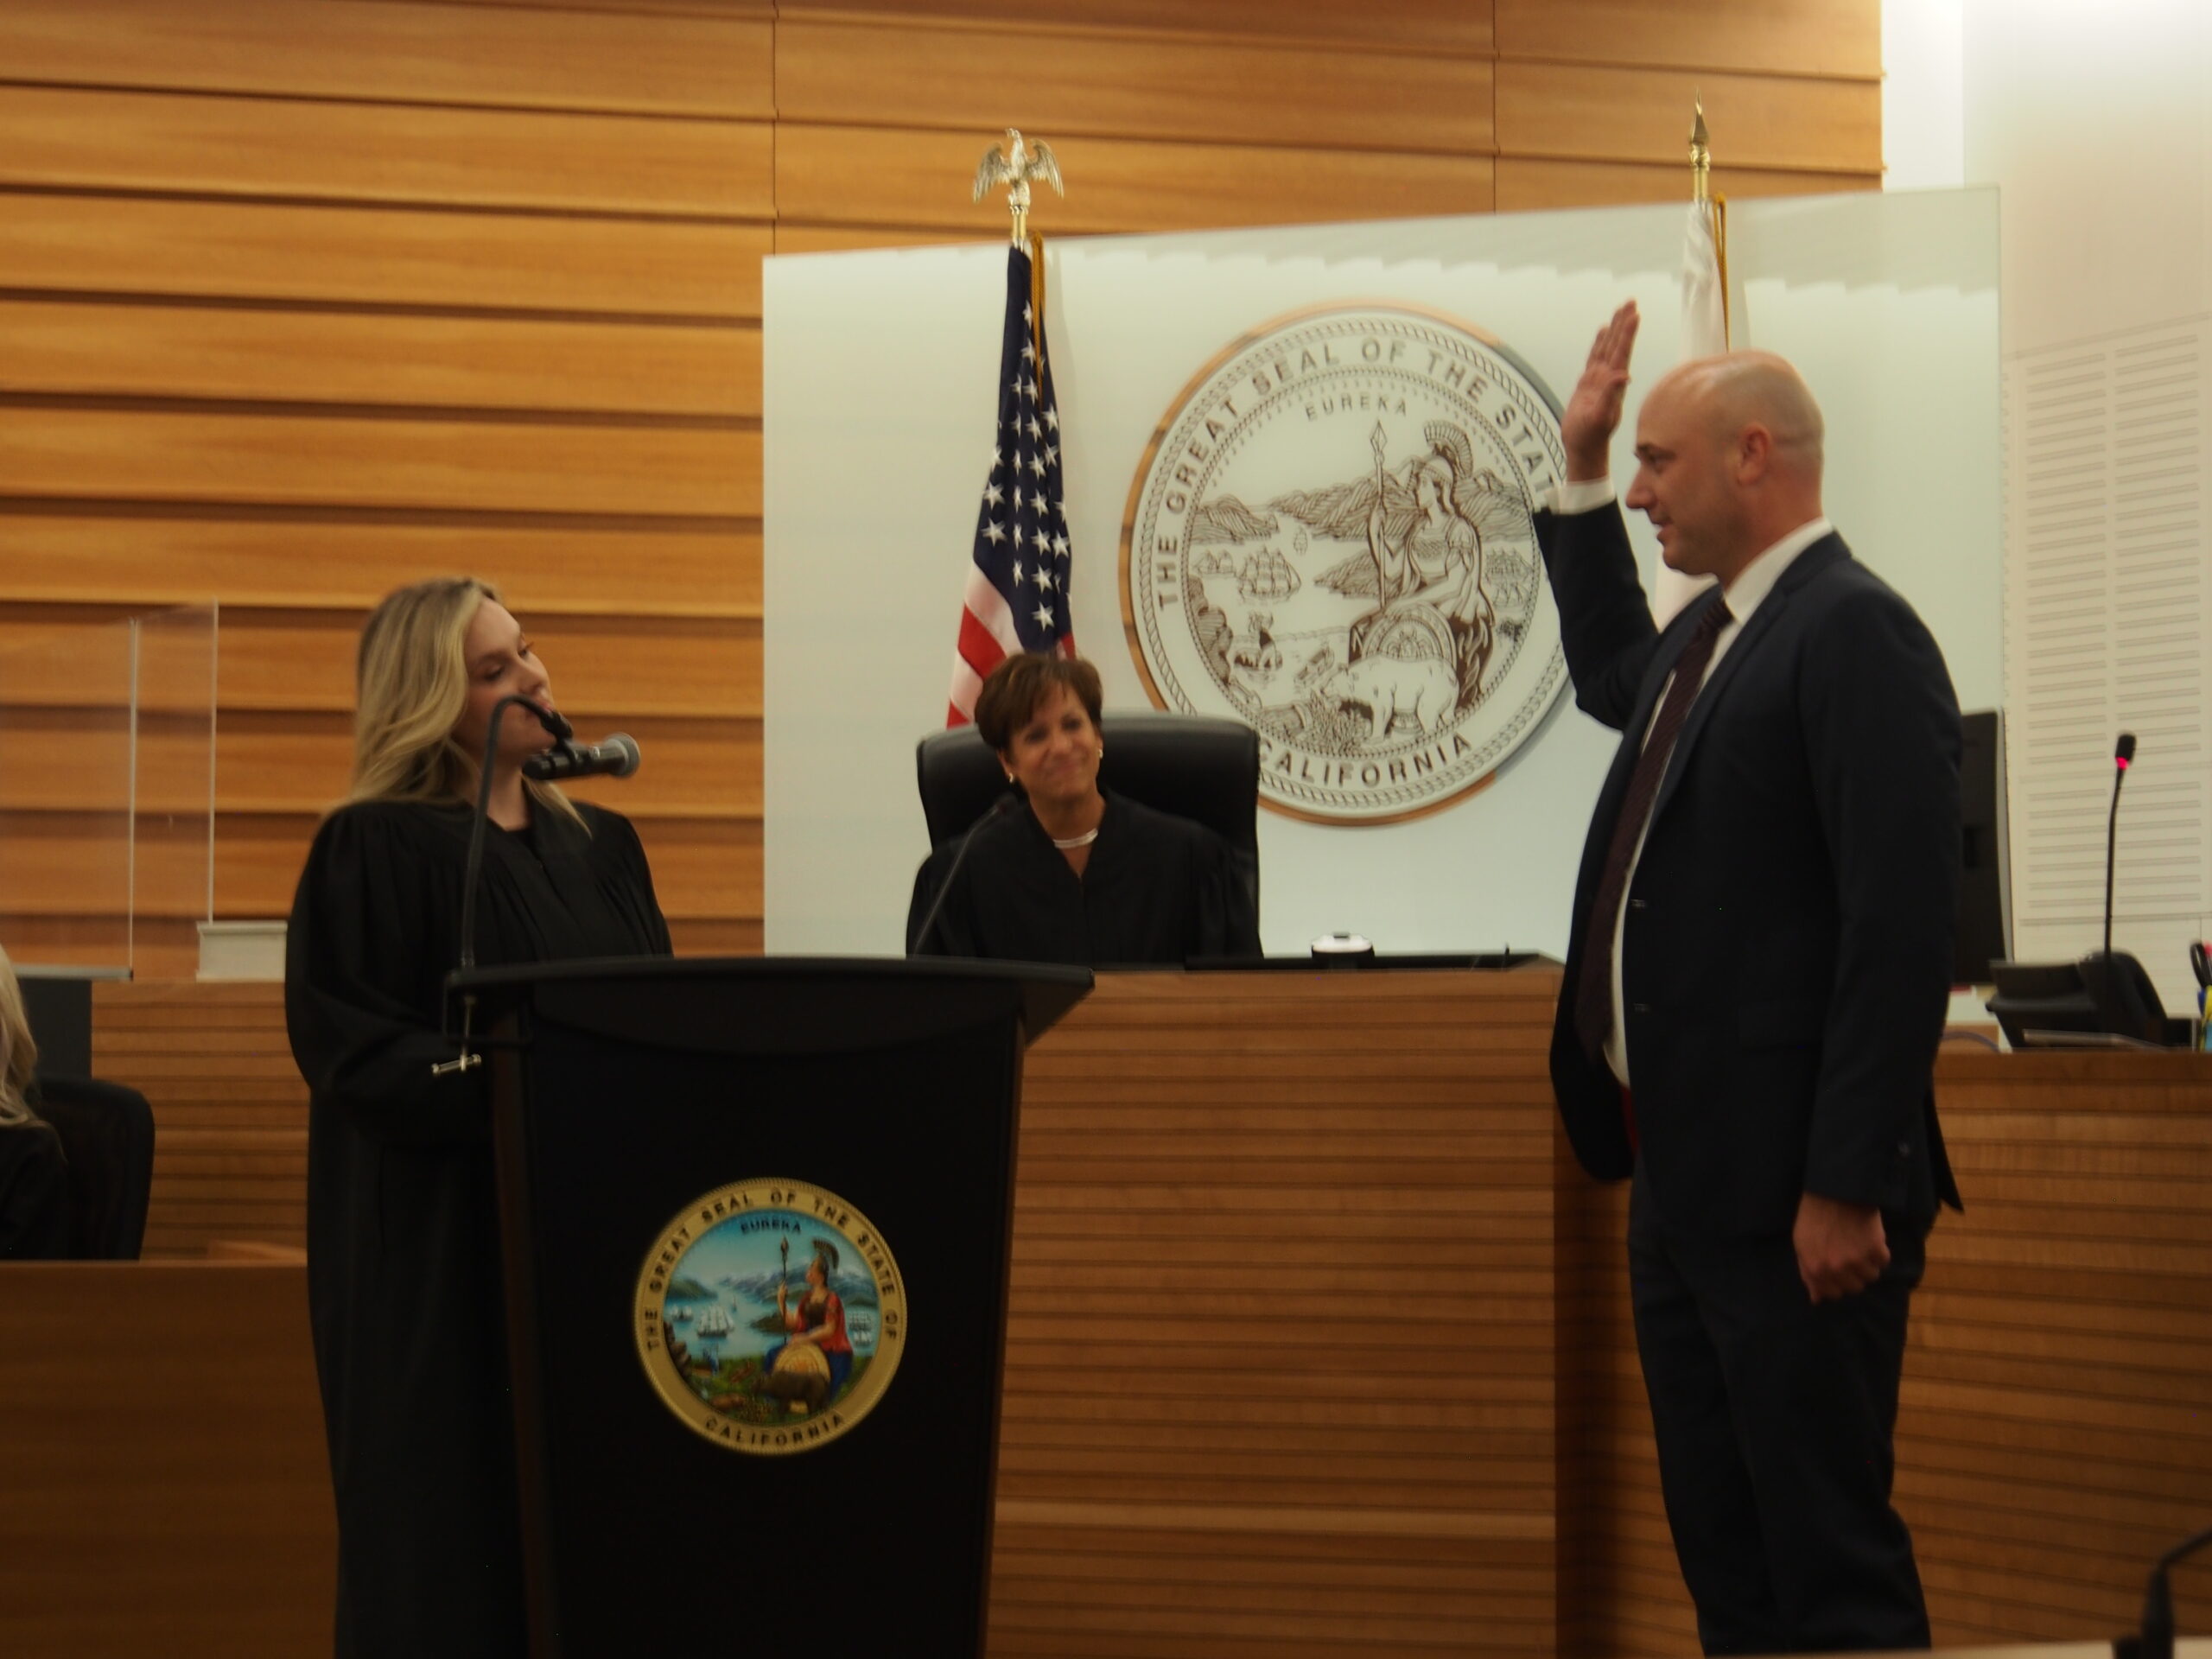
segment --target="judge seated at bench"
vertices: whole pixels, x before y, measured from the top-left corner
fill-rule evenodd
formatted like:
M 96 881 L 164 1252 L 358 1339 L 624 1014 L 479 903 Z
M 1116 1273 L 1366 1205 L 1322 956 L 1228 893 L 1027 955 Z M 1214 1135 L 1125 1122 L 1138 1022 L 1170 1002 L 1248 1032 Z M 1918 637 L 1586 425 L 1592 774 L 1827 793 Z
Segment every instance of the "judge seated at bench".
M 971 831 L 963 859 L 957 838 L 936 849 L 917 875 L 908 925 L 909 954 L 1007 959 L 1088 966 L 1179 965 L 1194 957 L 1260 956 L 1256 918 L 1238 892 L 1229 845 L 1211 829 L 1100 788 L 1102 686 L 1097 670 L 1087 661 L 1039 652 L 1007 657 L 986 679 L 976 700 L 976 727 L 1018 794 Z

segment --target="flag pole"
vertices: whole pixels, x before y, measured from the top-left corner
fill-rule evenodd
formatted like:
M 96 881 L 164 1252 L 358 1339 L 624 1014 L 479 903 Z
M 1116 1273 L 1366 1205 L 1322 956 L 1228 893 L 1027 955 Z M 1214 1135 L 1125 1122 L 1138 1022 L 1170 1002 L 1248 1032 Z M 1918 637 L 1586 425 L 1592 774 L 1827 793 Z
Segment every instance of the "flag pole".
M 1700 101 L 1694 102 L 1694 122 L 1689 141 L 1689 157 L 1692 168 L 1694 203 L 1706 209 L 1710 221 L 1718 270 L 1724 348 L 1733 344 L 1727 273 L 1726 205 L 1725 197 L 1715 196 L 1711 190 L 1711 148 Z
M 1711 145 L 1700 102 L 1694 105 L 1688 149 L 1691 169 L 1692 198 L 1686 223 L 1681 270 L 1681 326 L 1680 359 L 1686 362 L 1719 355 L 1730 350 L 1732 343 L 1725 249 L 1725 200 L 1713 193 L 1711 181 Z M 1654 618 L 1664 624 L 1703 591 L 1706 582 L 1682 575 L 1661 562 L 1651 595 Z
M 1065 195 L 1065 187 L 1051 147 L 1008 127 L 1004 145 L 995 144 L 982 156 L 971 195 L 979 203 L 995 187 L 1007 186 L 1010 225 L 994 443 L 970 550 L 946 709 L 949 728 L 972 721 L 976 692 L 998 664 L 1017 652 L 1053 652 L 1072 657 L 1076 649 L 1068 601 L 1071 552 L 1064 499 L 1061 436 L 1057 401 L 1045 352 L 1043 245 L 1029 230 L 1032 184 L 1040 179 Z

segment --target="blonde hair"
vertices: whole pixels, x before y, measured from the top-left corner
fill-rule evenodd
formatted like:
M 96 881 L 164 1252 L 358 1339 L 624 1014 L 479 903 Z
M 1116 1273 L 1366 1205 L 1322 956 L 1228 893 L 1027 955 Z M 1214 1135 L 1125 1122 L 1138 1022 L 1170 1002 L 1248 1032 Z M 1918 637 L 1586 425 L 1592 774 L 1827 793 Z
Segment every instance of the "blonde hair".
M 26 1097 L 35 1067 L 38 1049 L 30 1030 L 18 978 L 3 949 L 0 950 L 0 1126 L 22 1124 L 33 1117 Z
M 468 703 L 466 634 L 483 602 L 501 602 L 498 588 L 475 577 L 437 578 L 396 590 L 378 605 L 363 629 L 358 653 L 354 763 L 347 801 L 471 801 L 477 785 L 480 763 L 452 735 Z M 552 785 L 526 780 L 524 787 L 535 804 L 582 822 L 572 804 Z M 528 717 L 512 710 L 507 718 Z

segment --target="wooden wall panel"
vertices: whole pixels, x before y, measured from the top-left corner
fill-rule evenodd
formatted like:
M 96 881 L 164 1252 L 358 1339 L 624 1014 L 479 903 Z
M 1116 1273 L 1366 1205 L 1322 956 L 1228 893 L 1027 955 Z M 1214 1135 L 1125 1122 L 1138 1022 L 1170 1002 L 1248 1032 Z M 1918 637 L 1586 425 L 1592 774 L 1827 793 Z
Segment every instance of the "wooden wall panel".
M 1516 61 L 1499 64 L 1497 91 L 1499 149 L 1507 155 L 1599 160 L 1682 158 L 1686 171 L 1688 123 L 1683 113 L 1701 99 L 1710 129 L 1728 135 L 1724 154 L 1731 166 L 1880 173 L 1880 86 L 1878 81 L 1828 81 Z
M 793 22 L 855 16 L 928 21 L 958 27 L 1007 32 L 1036 40 L 1044 50 L 1071 29 L 1120 31 L 1152 38 L 1217 38 L 1235 41 L 1293 41 L 1372 50 L 1421 50 L 1469 55 L 1484 55 L 1491 49 L 1493 0 L 1396 0 L 1387 7 L 1355 8 L 1336 0 L 1212 0 L 1200 10 L 1178 0 L 781 0 L 776 8 L 780 17 Z
M 1692 6 L 1649 3 L 1649 0 L 1494 0 L 1497 51 L 1501 57 L 1586 64 L 1643 65 L 1659 67 L 1878 80 L 1882 73 L 1878 10 L 1855 0 L 1794 0 L 1778 6 L 1770 0 L 1711 0 Z
M 768 124 L 279 100 L 0 86 L 0 185 L 54 184 L 79 188 L 679 215 L 766 218 L 773 209 L 764 187 L 773 130 Z
M 752 620 L 569 616 L 525 628 L 556 677 L 556 700 L 571 714 L 595 718 L 622 712 L 653 717 L 757 717 L 760 626 Z M 140 652 L 142 740 L 158 746 L 164 734 L 150 715 L 207 710 L 211 698 L 224 711 L 351 713 L 353 657 L 364 613 L 233 608 L 228 615 L 219 686 L 206 661 L 204 626 L 193 641 L 196 652 L 178 683 L 149 685 L 150 639 Z M 52 624 L 36 612 L 0 606 L 0 669 L 33 658 L 46 677 L 36 682 L 12 673 L 3 682 L 11 721 L 21 710 L 49 709 L 98 711 L 111 720 L 118 740 L 126 740 L 130 664 L 123 652 L 101 663 L 95 683 L 61 671 L 90 667 L 89 645 L 106 645 L 118 629 Z
M 1047 134 L 1057 152 L 1068 137 L 1138 136 L 1198 143 L 1281 144 L 1306 149 L 1487 154 L 1491 149 L 1491 63 L 1484 57 L 1425 51 L 1346 53 L 1338 48 L 1267 41 L 1200 39 L 1163 51 L 1157 40 L 1066 28 L 1043 40 L 1033 31 L 988 31 L 855 18 L 831 22 L 795 18 L 778 29 L 776 97 L 781 122 L 870 124 L 954 131 L 981 156 L 975 135 L 1009 125 Z
M 757 327 L 254 311 L 202 305 L 88 305 L 79 301 L 0 302 L 0 392 L 78 397 L 206 399 L 495 411 L 756 417 L 760 414 L 760 335 Z
M 1179 146 L 1143 138 L 1077 138 L 1052 143 L 1064 171 L 1084 180 L 1082 188 L 1064 201 L 1056 197 L 1037 219 L 1065 233 L 1159 230 L 1488 211 L 1491 201 L 1490 158 L 1226 144 Z M 1004 235 L 1005 207 L 970 201 L 969 182 L 984 148 L 973 133 L 784 124 L 776 154 L 779 217 L 804 223 L 914 225 L 973 228 L 976 236 Z
M 765 950 L 762 919 L 755 916 L 693 919 L 678 917 L 671 918 L 670 925 L 674 951 L 677 956 L 759 956 Z
M 0 493 L 26 497 L 481 512 L 759 517 L 760 436 L 757 429 L 420 419 L 396 422 L 351 416 L 207 413 L 194 410 L 113 410 L 20 404 L 0 407 Z
M 365 607 L 401 582 L 462 569 L 498 579 L 550 648 L 570 707 L 647 742 L 646 774 L 613 792 L 647 822 L 759 834 L 760 262 L 765 254 L 1000 236 L 1003 210 L 968 199 L 976 157 L 1009 121 L 1056 144 L 1072 193 L 1039 201 L 1046 234 L 1444 213 L 1679 197 L 1689 90 L 1705 96 L 1728 189 L 1742 194 L 1872 187 L 1879 181 L 1877 0 L 1643 6 L 1620 0 L 1420 0 L 1362 9 L 1324 0 L 18 0 L 0 14 L 0 652 L 31 609 L 60 624 L 219 600 L 228 620 L 219 808 L 242 842 L 222 860 L 218 905 L 283 892 L 344 767 L 346 632 Z M 716 867 L 695 842 L 671 842 L 662 886 L 688 947 L 753 948 L 760 932 L 753 860 Z M 49 815 L 87 809 L 85 769 L 60 765 L 10 804 Z M 18 914 L 9 942 L 120 938 L 103 918 Z M 190 965 L 188 918 L 148 918 L 142 972 Z M 65 713 L 53 708 L 29 741 L 67 744 Z M 149 730 L 156 759 L 181 740 Z
M 104 615 L 149 607 L 197 606 L 216 599 L 289 610 L 339 607 L 362 613 L 395 587 L 438 575 L 472 573 L 498 584 L 525 620 L 573 615 L 759 619 L 761 607 L 760 526 L 754 518 L 728 520 L 729 528 L 696 527 L 697 521 L 636 517 L 612 521 L 531 514 L 485 523 L 486 515 L 337 514 L 250 506 L 180 518 L 178 504 L 137 511 L 111 500 L 92 517 L 0 502 L 0 543 L 6 547 L 6 591 L 13 599 L 60 607 L 102 603 Z M 619 590 L 607 577 L 620 569 Z
M 722 319 L 759 318 L 761 259 L 772 238 L 767 224 L 625 219 L 617 231 L 598 219 L 485 211 L 457 219 L 451 213 L 369 207 L 0 193 L 0 288 L 108 294 L 315 302 L 379 307 L 403 306 Z
M 0 13 L 0 57 L 13 80 L 287 97 L 772 119 L 772 26 L 768 19 L 668 18 L 650 29 L 586 10 L 495 11 L 435 3 L 300 3 L 300 0 L 105 0 L 94 6 L 67 0 L 12 0 Z
M 1114 976 L 1028 1056 L 1018 1178 L 991 1646 L 994 1656 L 1122 1652 L 1298 1655 L 1373 1649 L 1411 1655 L 1552 1651 L 1553 1348 L 1549 1321 L 1550 1106 L 1538 1063 L 1556 976 Z M 1345 1074 L 1363 1078 L 1357 1104 L 1344 1096 Z
M 10 1655 L 112 1659 L 132 1653 L 189 1659 L 251 1654 L 264 1659 L 298 1659 L 330 1651 L 337 1539 L 299 1265 L 183 1263 L 10 1263 L 0 1308 L 0 1615 Z
M 759 716 L 761 629 L 758 621 L 656 617 L 569 617 L 535 621 L 518 613 L 551 680 L 556 700 L 570 715 Z M 347 611 L 236 610 L 226 621 L 220 702 L 224 709 L 350 710 L 353 707 L 353 655 L 365 615 Z
M 570 792 L 641 817 L 757 818 L 760 809 L 760 725 L 757 720 L 700 720 L 655 717 L 623 720 L 645 756 L 639 772 L 629 780 L 588 779 L 575 783 Z M 224 714 L 218 760 L 219 800 L 224 810 L 243 815 L 302 813 L 310 820 L 344 795 L 351 763 L 349 716 L 286 711 Z
M 1681 200 L 1681 170 L 1679 167 L 1602 161 L 1569 161 L 1501 156 L 1497 163 L 1497 208 L 1502 213 Z M 1879 189 L 1879 176 L 1870 174 L 1764 170 L 1740 168 L 1714 168 L 1713 188 L 1726 196 L 1772 196 L 1842 193 Z
M 300 1247 L 304 1243 L 307 1131 L 305 1089 L 288 1045 L 279 987 L 263 984 L 144 984 L 99 994 L 94 1027 L 97 1071 L 141 1090 L 156 1107 L 156 1167 L 144 1251 L 149 1257 L 203 1256 L 217 1241 L 248 1241 Z
M 778 0 L 564 0 L 564 9 L 645 17 L 703 16 L 723 19 L 773 19 L 779 9 Z M 451 3 L 471 6 L 544 10 L 547 0 L 448 0 Z

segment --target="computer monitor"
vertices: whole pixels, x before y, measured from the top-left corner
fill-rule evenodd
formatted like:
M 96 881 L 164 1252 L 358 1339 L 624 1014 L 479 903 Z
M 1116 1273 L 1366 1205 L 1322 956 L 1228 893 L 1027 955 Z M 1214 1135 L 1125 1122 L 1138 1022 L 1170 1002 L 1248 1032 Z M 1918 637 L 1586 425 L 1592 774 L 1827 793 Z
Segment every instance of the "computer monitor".
M 2010 957 L 2008 844 L 2003 721 L 1999 710 L 1965 714 L 1961 769 L 1961 845 L 1953 982 L 1962 986 L 1992 983 L 1993 964 Z

